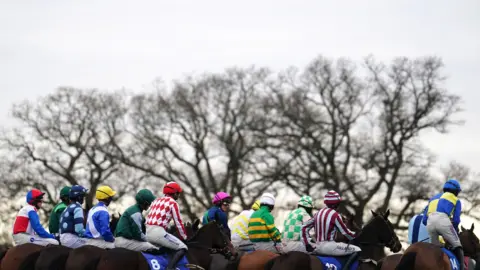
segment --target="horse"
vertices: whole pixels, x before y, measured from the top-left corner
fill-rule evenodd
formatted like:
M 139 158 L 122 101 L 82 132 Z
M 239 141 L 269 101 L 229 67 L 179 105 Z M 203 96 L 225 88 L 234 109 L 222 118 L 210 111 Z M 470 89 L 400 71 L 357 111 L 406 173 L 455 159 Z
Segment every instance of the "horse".
M 445 251 L 447 249 L 429 243 L 417 242 L 408 247 L 395 269 L 401 270 L 404 269 L 452 269 L 451 265 L 454 265 L 454 260 L 450 258 Z M 480 242 L 478 238 L 474 233 L 474 225 L 473 223 L 470 229 L 465 229 L 462 225 L 459 237 L 464 250 L 465 257 L 471 257 L 477 259 L 480 253 Z M 478 262 L 476 268 L 480 268 Z M 464 259 L 462 261 L 457 263 L 464 263 Z M 421 254 L 421 256 L 417 256 L 417 254 Z
M 357 237 L 350 242 L 353 244 L 359 246 L 362 250 L 360 253 L 360 258 L 358 261 L 358 269 L 376 269 L 377 265 L 375 261 L 371 259 L 379 248 L 387 247 L 394 252 L 397 252 L 401 250 L 401 244 L 388 218 L 390 212 L 389 210 L 384 214 L 378 214 L 372 210 L 372 218 L 362 229 Z M 290 252 L 279 256 L 273 259 L 266 264 L 264 269 L 269 270 L 279 270 L 296 268 L 318 270 L 325 269 L 325 267 L 330 267 L 337 268 L 341 263 L 331 261 L 332 265 L 326 265 L 315 255 L 311 255 L 300 252 Z M 341 257 L 333 257 L 337 258 Z
M 49 246 L 42 250 L 41 250 L 40 254 L 37 259 L 35 265 L 35 270 L 61 270 L 65 269 L 65 264 L 70 252 L 72 249 L 68 247 L 60 245 Z
M 52 246 L 55 247 L 55 245 L 42 246 L 30 243 L 26 243 L 21 245 L 15 246 L 9 249 L 6 253 L 1 261 L 0 269 L 16 270 L 17 269 L 34 269 L 37 261 L 40 256 L 44 260 L 51 261 L 55 263 L 64 259 L 65 257 L 65 247 L 61 248 L 51 248 Z M 110 227 L 112 231 L 114 231 L 118 222 L 119 217 L 112 215 L 112 219 L 110 223 Z
M 97 269 L 97 265 L 100 261 L 101 256 L 108 250 L 103 249 L 90 245 L 86 245 L 81 247 L 74 249 L 68 254 L 68 258 L 65 262 L 65 269 L 78 270 L 82 270 Z M 186 229 L 188 235 L 193 235 L 194 230 L 198 230 L 198 226 L 199 220 L 190 225 L 190 223 L 186 223 L 185 229 Z M 111 228 L 113 233 L 114 232 L 119 219 L 117 217 L 114 221 L 112 217 Z M 167 231 L 172 233 L 173 235 L 177 234 L 176 227 L 172 226 Z
M 6 252 L 2 260 L 0 265 L 0 269 L 7 270 L 34 269 L 35 262 L 38 256 L 40 250 L 44 249 L 44 247 L 36 244 L 30 243 L 26 243 L 24 244 L 12 247 Z
M 227 265 L 227 270 L 237 270 L 235 269 L 244 270 L 263 270 L 266 264 L 271 260 L 279 256 L 279 254 L 268 251 L 260 250 L 247 253 L 242 253 L 237 260 L 233 262 L 229 262 Z M 349 214 L 346 216 L 341 215 L 345 221 L 348 228 L 355 231 L 359 231 L 360 227 L 355 223 L 353 215 Z M 336 241 L 348 243 L 348 239 L 341 234 L 336 234 Z
M 187 240 L 186 243 L 188 250 L 186 254 L 189 264 L 183 267 L 202 269 L 206 269 L 210 266 L 211 260 L 210 254 L 215 252 L 220 253 L 227 257 L 232 257 L 237 254 L 227 235 L 221 229 L 217 222 L 212 221 L 199 229 L 194 236 Z M 146 270 L 150 269 L 149 265 L 160 267 L 158 260 L 152 259 L 148 262 L 144 255 L 140 252 L 133 251 L 122 248 L 114 248 L 103 253 L 97 266 L 97 270 L 112 270 L 119 269 Z M 165 255 L 165 249 L 155 253 L 157 255 Z

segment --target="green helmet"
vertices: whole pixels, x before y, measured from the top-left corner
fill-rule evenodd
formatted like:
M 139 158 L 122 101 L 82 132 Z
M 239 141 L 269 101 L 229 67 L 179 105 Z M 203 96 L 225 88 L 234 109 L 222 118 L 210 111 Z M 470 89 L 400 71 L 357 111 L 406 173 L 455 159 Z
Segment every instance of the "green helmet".
M 139 191 L 138 191 L 135 197 L 136 202 L 139 204 L 151 204 L 156 198 L 152 192 L 148 189 L 143 189 Z
M 302 196 L 298 202 L 298 204 L 297 205 L 306 207 L 307 208 L 313 208 L 313 201 L 311 197 L 306 195 L 305 195 L 303 196 Z
M 65 197 L 69 198 L 67 197 L 69 197 L 69 192 L 70 194 L 71 187 L 67 186 L 66 186 L 62 188 L 60 192 L 60 198 Z

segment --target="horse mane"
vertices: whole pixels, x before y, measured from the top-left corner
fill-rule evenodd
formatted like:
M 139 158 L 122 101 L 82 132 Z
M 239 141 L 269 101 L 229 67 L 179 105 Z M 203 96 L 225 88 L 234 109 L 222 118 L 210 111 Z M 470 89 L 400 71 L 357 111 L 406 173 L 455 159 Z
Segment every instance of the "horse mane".
M 196 239 L 196 238 L 202 229 L 207 227 L 209 226 L 213 226 L 210 224 L 216 224 L 216 222 L 217 221 L 213 220 L 202 226 L 195 232 L 194 232 L 193 236 L 186 240 L 186 242 L 189 242 L 195 239 Z

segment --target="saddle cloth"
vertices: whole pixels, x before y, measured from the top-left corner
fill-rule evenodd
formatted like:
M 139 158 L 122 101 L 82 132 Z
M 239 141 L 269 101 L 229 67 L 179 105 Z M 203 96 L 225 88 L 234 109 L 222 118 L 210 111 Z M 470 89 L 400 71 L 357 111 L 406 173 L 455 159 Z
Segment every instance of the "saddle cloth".
M 460 269 L 459 262 L 455 255 L 454 256 L 453 252 L 446 248 L 442 248 L 443 252 L 448 256 L 450 264 L 450 266 L 452 270 L 456 270 Z M 469 259 L 469 257 L 465 257 L 463 262 L 461 262 L 465 264 L 465 269 L 468 269 Z
M 347 261 L 349 256 L 340 256 L 336 257 L 328 256 L 317 256 L 319 255 L 315 256 L 320 260 L 325 270 L 341 270 L 343 266 Z M 359 264 L 359 260 L 357 260 L 351 265 L 350 270 L 354 270 L 358 268 Z
M 157 254 L 153 254 L 142 252 L 143 255 L 148 263 L 151 270 L 161 270 L 166 269 L 170 260 L 172 253 Z M 176 266 L 177 270 L 185 270 L 190 269 L 186 266 L 188 263 L 186 256 L 184 256 L 178 263 Z

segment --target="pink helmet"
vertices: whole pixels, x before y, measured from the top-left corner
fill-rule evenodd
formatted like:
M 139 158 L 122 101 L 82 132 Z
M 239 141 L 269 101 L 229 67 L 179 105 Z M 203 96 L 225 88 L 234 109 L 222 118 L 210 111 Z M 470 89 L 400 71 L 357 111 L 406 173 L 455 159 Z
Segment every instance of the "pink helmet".
M 224 192 L 219 192 L 217 193 L 216 193 L 212 201 L 213 204 L 218 204 L 225 200 L 229 200 L 231 203 L 232 198 L 228 193 Z

